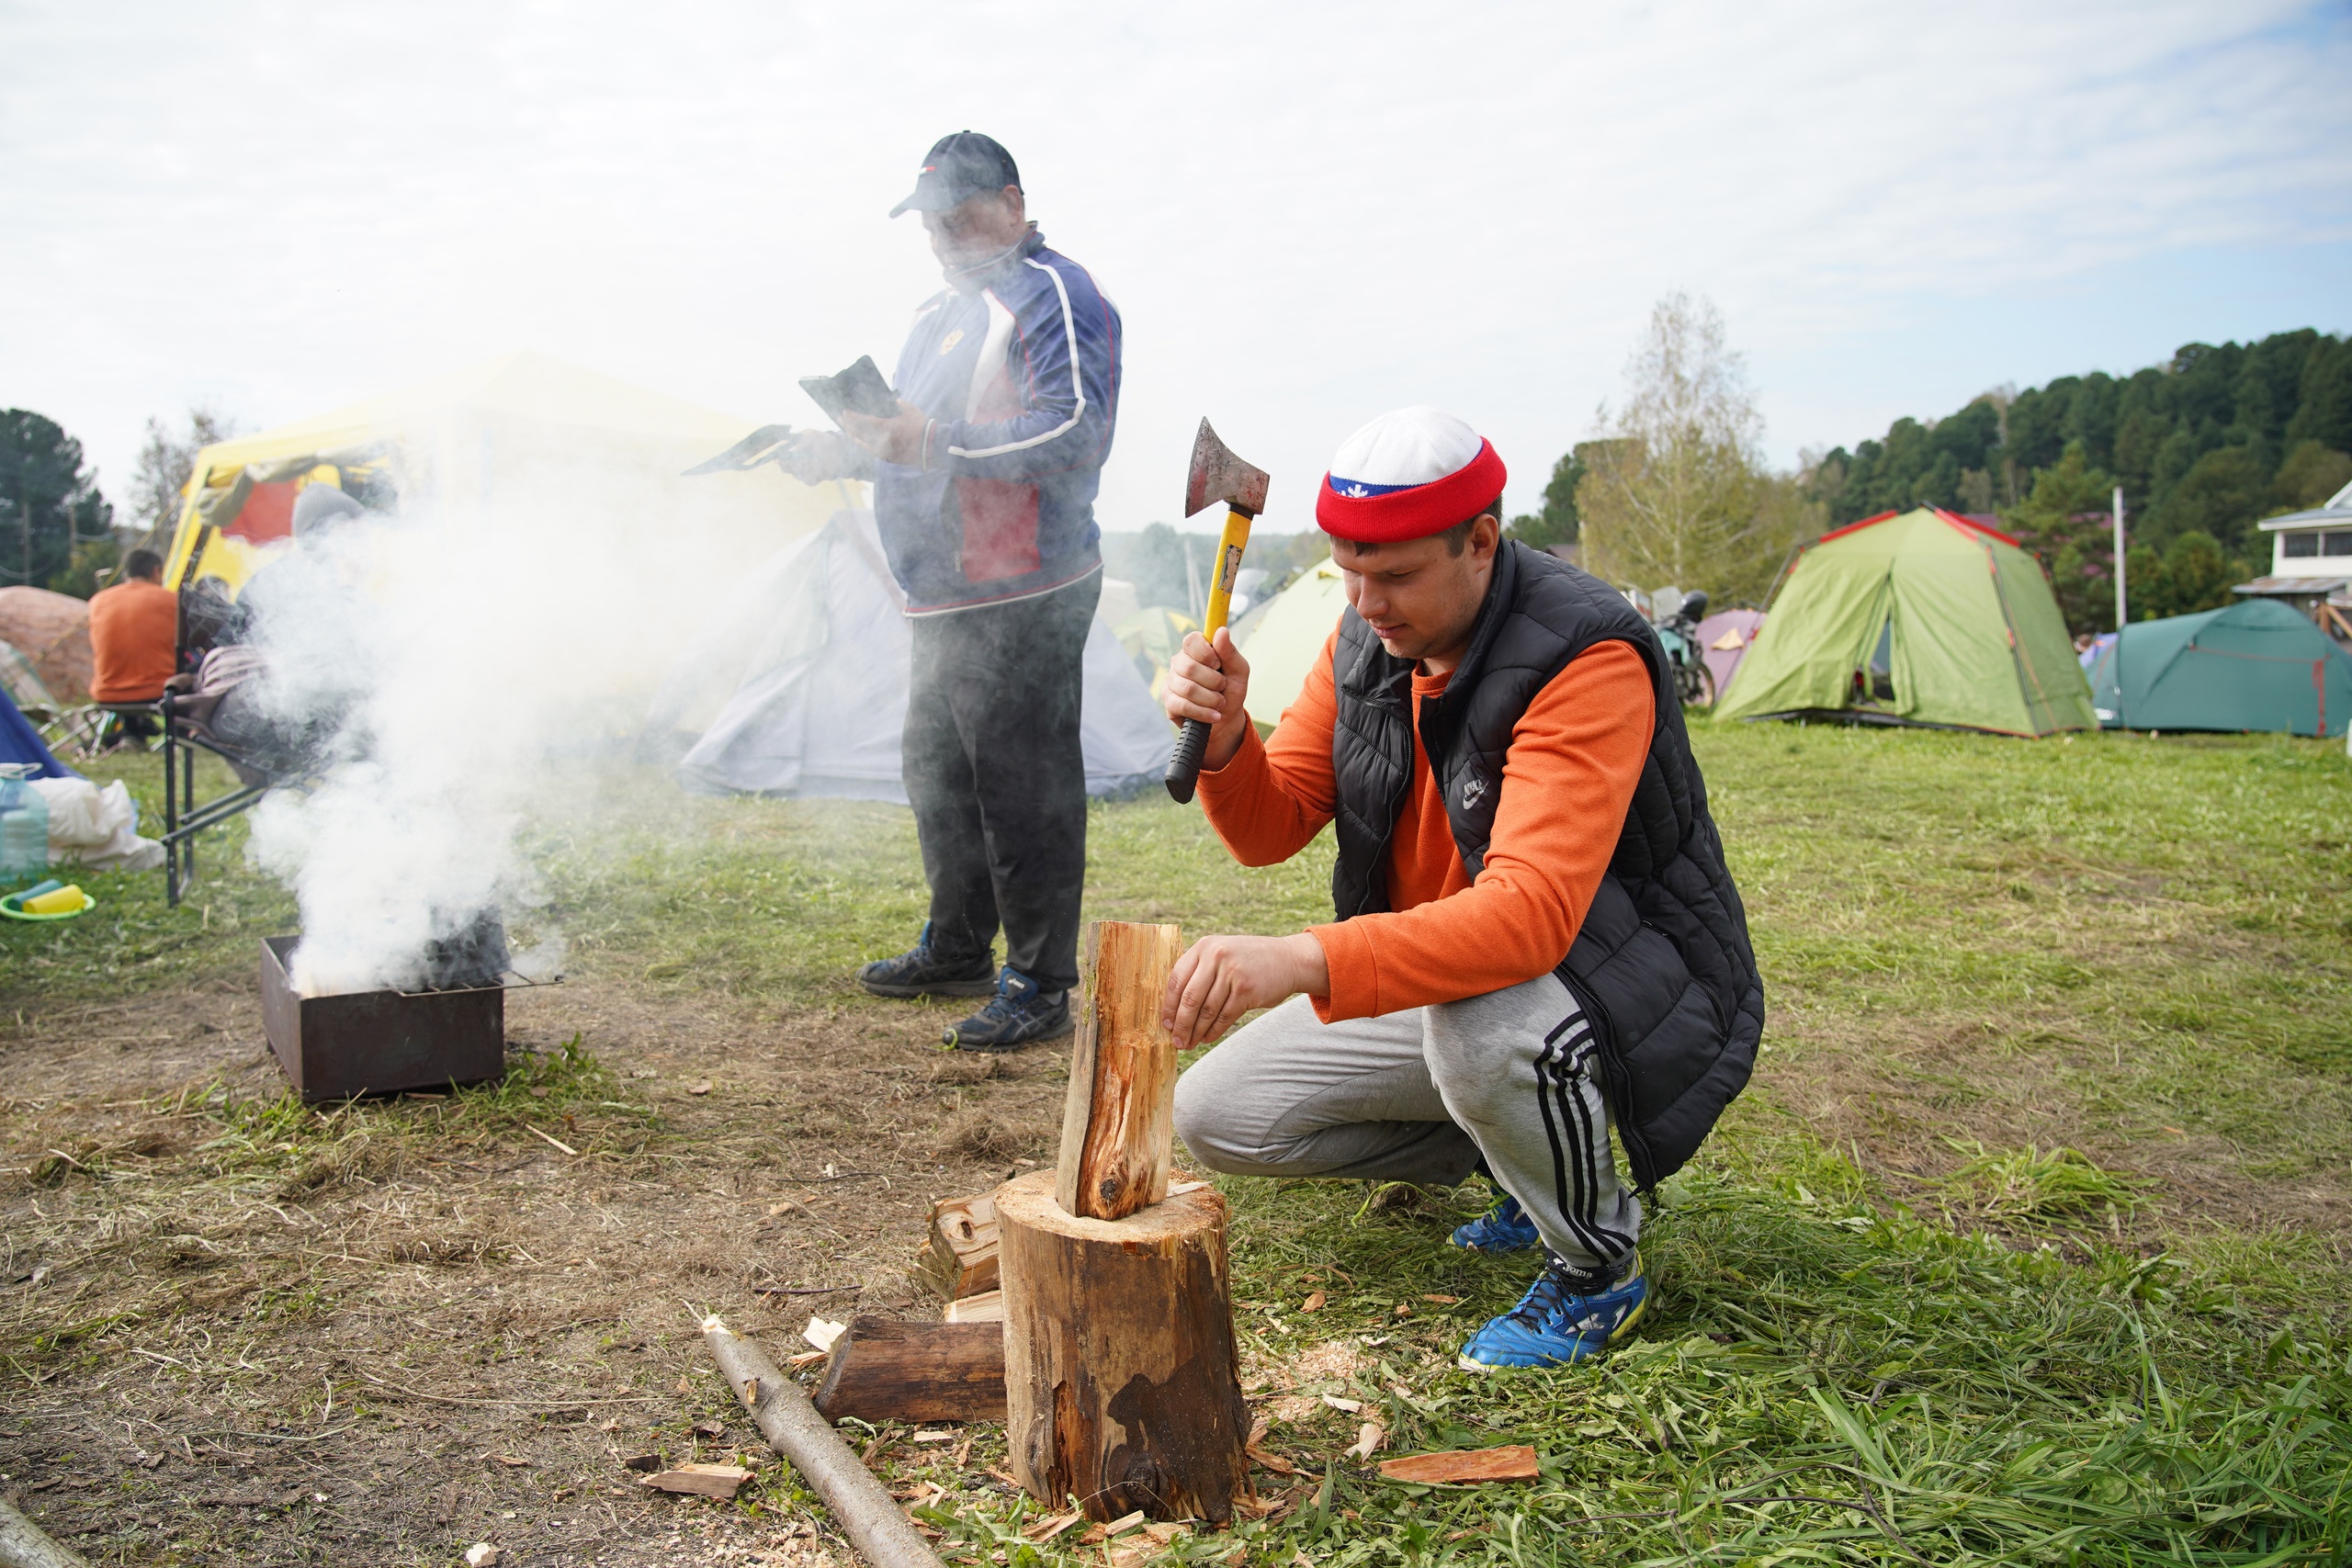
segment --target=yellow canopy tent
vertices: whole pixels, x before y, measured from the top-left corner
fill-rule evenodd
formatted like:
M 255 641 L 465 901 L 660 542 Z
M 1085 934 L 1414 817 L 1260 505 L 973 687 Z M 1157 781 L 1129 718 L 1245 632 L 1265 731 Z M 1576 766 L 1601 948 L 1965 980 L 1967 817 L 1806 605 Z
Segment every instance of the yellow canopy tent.
M 1311 670 L 1317 664 L 1348 603 L 1339 567 L 1327 558 L 1309 569 L 1269 602 L 1238 647 L 1251 667 L 1248 705 L 1254 723 L 1266 729 L 1296 700 Z
M 820 527 L 835 510 L 865 504 L 863 485 L 805 486 L 773 466 L 684 478 L 682 472 L 751 434 L 753 423 L 639 388 L 536 353 L 516 353 L 351 406 L 207 446 L 197 457 L 166 561 L 166 585 L 213 576 L 233 593 L 288 536 L 294 497 L 304 485 L 327 479 L 383 509 L 428 505 L 494 525 L 498 504 L 530 492 L 617 510 L 641 520 L 647 545 L 682 543 L 742 561 L 766 558 L 782 542 Z

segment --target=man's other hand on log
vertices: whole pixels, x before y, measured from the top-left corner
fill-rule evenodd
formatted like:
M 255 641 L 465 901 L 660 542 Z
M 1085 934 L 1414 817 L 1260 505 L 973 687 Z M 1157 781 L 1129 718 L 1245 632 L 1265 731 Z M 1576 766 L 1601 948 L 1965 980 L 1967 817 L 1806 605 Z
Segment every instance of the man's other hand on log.
M 1286 937 L 1221 935 L 1201 938 L 1181 956 L 1170 976 L 1162 1010 L 1162 1021 L 1180 1051 L 1216 1039 L 1251 1010 L 1274 1006 L 1295 994 L 1329 995 L 1329 973 L 1324 949 L 1314 936 L 1305 932 Z

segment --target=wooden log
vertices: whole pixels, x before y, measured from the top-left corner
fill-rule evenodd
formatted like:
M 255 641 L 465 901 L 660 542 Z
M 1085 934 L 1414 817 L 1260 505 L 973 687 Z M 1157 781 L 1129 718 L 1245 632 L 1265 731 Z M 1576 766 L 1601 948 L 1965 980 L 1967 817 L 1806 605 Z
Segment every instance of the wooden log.
M 1084 988 L 1079 1011 L 1054 1194 L 1063 1212 L 1073 1216 L 1114 1220 L 1162 1201 L 1167 1192 L 1172 1145 L 1172 1095 L 1177 1071 L 1173 1039 L 1160 1025 L 1161 1000 L 1169 976 L 1182 951 L 1181 931 L 1175 926 L 1099 920 L 1088 927 Z
M 1054 1173 L 1039 1171 L 998 1190 L 1009 1449 L 1013 1475 L 1038 1500 L 1058 1509 L 1073 1495 L 1090 1517 L 1105 1522 L 1137 1509 L 1161 1520 L 1195 1517 L 1223 1525 L 1249 1488 L 1244 1446 L 1250 1421 L 1238 1382 L 1225 1245 L 1226 1204 L 1213 1189 L 1198 1188 L 1115 1222 L 1070 1216 L 1054 1199 Z
M 906 1321 L 863 1315 L 854 1317 L 833 1344 L 813 1404 L 831 1421 L 851 1416 L 872 1422 L 893 1420 L 909 1422 L 1001 1420 L 1006 1411 L 1003 1336 L 1000 1324 Z
M 952 1301 L 994 1290 L 998 1282 L 998 1232 L 992 1195 L 981 1194 L 971 1197 L 941 1201 L 933 1205 L 929 1249 L 921 1270 L 945 1299 Z

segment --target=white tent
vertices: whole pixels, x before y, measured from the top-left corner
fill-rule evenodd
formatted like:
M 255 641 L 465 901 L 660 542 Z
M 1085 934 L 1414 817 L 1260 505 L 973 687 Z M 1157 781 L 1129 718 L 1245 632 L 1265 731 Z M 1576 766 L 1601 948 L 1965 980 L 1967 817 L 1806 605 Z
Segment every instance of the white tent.
M 679 654 L 648 716 L 647 734 L 699 733 L 678 767 L 683 782 L 695 790 L 906 802 L 899 752 L 910 677 L 910 638 L 899 588 L 888 572 L 870 511 L 837 512 L 825 525 L 767 559 Z M 1098 615 L 1084 650 L 1082 739 L 1089 795 L 1117 795 L 1160 782 L 1172 750 L 1172 729 L 1121 645 Z

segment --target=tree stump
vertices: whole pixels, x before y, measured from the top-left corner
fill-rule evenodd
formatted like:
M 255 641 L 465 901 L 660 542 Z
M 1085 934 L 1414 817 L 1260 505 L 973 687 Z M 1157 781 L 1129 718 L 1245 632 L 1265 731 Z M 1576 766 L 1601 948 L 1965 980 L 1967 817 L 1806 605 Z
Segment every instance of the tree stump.
M 1158 1520 L 1194 1517 L 1223 1525 L 1248 1487 L 1244 1446 L 1250 1419 L 1239 1388 L 1225 1249 L 1226 1204 L 1213 1189 L 1199 1186 L 1115 1222 L 1070 1216 L 1054 1198 L 1055 1173 L 1041 1171 L 1010 1182 L 997 1191 L 1010 1451 L 1014 1474 L 1031 1494 L 1053 1507 L 1073 1496 L 1091 1518 L 1106 1521 L 1137 1510 Z

